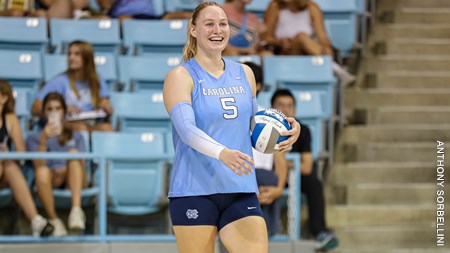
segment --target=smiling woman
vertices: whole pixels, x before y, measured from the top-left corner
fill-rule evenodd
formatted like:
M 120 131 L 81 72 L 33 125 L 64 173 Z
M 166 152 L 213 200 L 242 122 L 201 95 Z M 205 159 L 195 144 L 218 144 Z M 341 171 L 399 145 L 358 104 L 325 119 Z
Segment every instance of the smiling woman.
M 169 207 L 179 252 L 213 252 L 217 233 L 229 252 L 268 252 L 268 239 L 265 222 L 263 218 L 256 194 L 258 190 L 255 176 L 250 135 L 250 118 L 257 112 L 255 80 L 250 67 L 222 58 L 222 52 L 228 44 L 230 32 L 227 16 L 221 7 L 213 2 L 205 2 L 195 9 L 187 30 L 188 39 L 183 52 L 184 63 L 169 72 L 165 79 L 163 95 L 166 109 L 172 119 L 175 154 L 172 171 L 169 195 L 170 203 Z M 280 144 L 280 150 L 288 150 L 299 136 L 299 124 L 290 117 L 289 122 L 294 126 L 293 130 L 283 133 L 290 138 Z

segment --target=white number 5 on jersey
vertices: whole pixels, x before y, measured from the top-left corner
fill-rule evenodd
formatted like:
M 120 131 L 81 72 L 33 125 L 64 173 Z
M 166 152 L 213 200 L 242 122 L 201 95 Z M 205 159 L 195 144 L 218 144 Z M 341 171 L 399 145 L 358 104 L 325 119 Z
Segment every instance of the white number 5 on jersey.
M 237 118 L 238 114 L 238 111 L 236 106 L 229 103 L 234 103 L 236 102 L 234 97 L 228 97 L 224 98 L 220 98 L 221 104 L 224 110 L 228 112 L 223 114 L 223 115 L 225 119 L 233 119 Z

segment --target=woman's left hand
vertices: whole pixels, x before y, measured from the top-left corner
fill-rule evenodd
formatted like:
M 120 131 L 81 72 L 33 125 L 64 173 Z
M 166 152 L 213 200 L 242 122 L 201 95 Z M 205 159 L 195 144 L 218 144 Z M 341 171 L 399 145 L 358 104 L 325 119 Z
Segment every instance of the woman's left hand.
M 280 143 L 279 144 L 279 151 L 281 152 L 288 151 L 297 140 L 300 134 L 301 129 L 300 125 L 295 119 L 291 117 L 287 117 L 286 119 L 290 124 L 292 129 L 286 132 L 280 134 L 283 136 L 290 136 L 288 139 Z

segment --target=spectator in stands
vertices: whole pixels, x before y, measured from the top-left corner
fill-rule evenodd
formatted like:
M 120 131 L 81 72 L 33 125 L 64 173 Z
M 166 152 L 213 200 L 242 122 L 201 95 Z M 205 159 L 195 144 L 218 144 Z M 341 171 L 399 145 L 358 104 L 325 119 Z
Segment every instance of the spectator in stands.
M 89 0 L 35 0 L 37 9 L 45 10 L 48 18 L 65 18 L 69 19 L 70 18 L 79 19 L 88 18 L 91 16 L 88 10 L 89 4 Z
M 34 13 L 34 1 L 30 0 L 0 0 L 0 16 L 22 17 L 35 14 Z
M 250 4 L 252 0 L 226 0 L 222 7 L 228 17 L 231 33 L 229 42 L 224 52 L 224 55 L 252 55 L 257 54 L 266 55 L 270 55 L 273 53 L 265 48 L 266 42 L 262 39 L 265 37 L 266 29 L 265 25 L 263 24 L 255 14 L 245 10 L 246 5 Z
M 93 48 L 91 44 L 81 41 L 75 41 L 69 44 L 68 63 L 68 69 L 48 82 L 39 92 L 31 110 L 32 114 L 36 116 L 40 116 L 42 109 L 42 101 L 45 96 L 52 92 L 57 92 L 63 96 L 67 105 L 67 112 L 75 118 L 78 117 L 78 121 L 68 122 L 68 126 L 75 131 L 112 131 L 112 127 L 111 123 L 107 121 L 108 117 L 104 117 L 105 115 L 111 115 L 113 110 L 108 97 L 108 89 L 104 80 L 100 78 L 96 72 L 93 53 Z M 79 112 L 97 112 L 93 114 L 94 120 L 83 120 L 83 115 Z
M 317 4 L 309 0 L 275 0 L 270 3 L 265 16 L 265 21 L 268 30 L 267 41 L 272 47 L 276 54 L 289 55 L 328 55 L 333 56 L 332 46 L 325 29 L 323 18 L 323 14 Z M 348 85 L 355 80 L 355 77 L 349 73 L 337 63 L 333 63 L 333 68 L 335 72 L 344 86 Z
M 279 232 L 280 222 L 280 214 L 281 206 L 279 202 L 279 197 L 281 197 L 285 188 L 288 171 L 287 164 L 284 152 L 276 152 L 273 154 L 265 154 L 253 149 L 253 157 L 255 164 L 255 169 L 259 192 L 258 198 L 267 227 L 269 236 L 273 235 Z M 263 79 L 262 68 L 257 64 L 250 62 L 246 62 L 245 64 L 251 68 L 255 76 L 257 95 L 263 88 Z M 263 110 L 264 108 L 259 106 L 259 110 Z
M 326 228 L 325 217 L 325 205 L 323 185 L 318 174 L 317 163 L 313 163 L 311 148 L 312 139 L 309 127 L 301 123 L 301 132 L 298 140 L 293 146 L 291 152 L 297 152 L 301 154 L 301 190 L 306 196 L 308 203 L 309 225 L 309 231 L 317 242 L 318 249 L 326 251 L 336 247 L 339 242 L 336 236 Z M 279 89 L 273 95 L 271 101 L 272 107 L 281 111 L 288 117 L 295 117 L 295 99 L 291 92 L 285 89 Z
M 18 204 L 22 209 L 27 217 L 31 222 L 33 236 L 47 236 L 52 234 L 54 229 L 53 225 L 47 220 L 40 215 L 38 213 L 29 188 L 19 166 L 16 161 L 10 160 L 0 160 L 0 187 L 10 187 Z M 18 119 L 14 112 L 15 104 L 12 89 L 8 82 L 0 79 L 0 113 L 1 117 L 0 132 L 0 152 L 9 152 L 11 148 L 11 144 L 14 144 L 15 151 L 22 152 L 26 151 L 20 124 Z
M 55 228 L 53 236 L 62 236 L 67 234 L 66 228 L 61 220 L 57 215 L 52 192 L 52 188 L 66 188 L 70 189 L 72 198 L 72 208 L 68 220 L 69 229 L 74 230 L 85 230 L 85 215 L 81 207 L 81 194 L 82 188 L 87 186 L 85 167 L 85 162 L 80 160 L 34 160 L 33 164 L 35 171 L 37 188 L 39 197 L 47 214 Z M 67 108 L 63 97 L 58 93 L 50 93 L 44 98 L 43 105 L 43 115 L 47 122 L 44 128 L 39 131 L 29 135 L 26 142 L 28 150 L 34 152 L 69 152 L 73 153 L 86 151 L 85 143 L 82 135 L 68 128 L 64 119 Z
M 162 17 L 155 14 L 154 4 L 152 0 L 97 0 L 102 9 L 101 14 L 108 15 L 113 18 L 118 18 L 122 20 L 125 19 L 161 19 Z

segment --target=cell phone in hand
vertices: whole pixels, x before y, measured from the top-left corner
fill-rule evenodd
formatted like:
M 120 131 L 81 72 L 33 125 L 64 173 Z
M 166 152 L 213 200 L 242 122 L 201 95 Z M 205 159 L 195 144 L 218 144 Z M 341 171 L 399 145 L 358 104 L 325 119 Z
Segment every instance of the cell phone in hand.
M 48 117 L 48 122 L 53 125 L 57 129 L 56 132 L 57 135 L 61 134 L 62 130 L 61 121 L 61 115 L 59 113 L 55 112 L 51 112 Z

